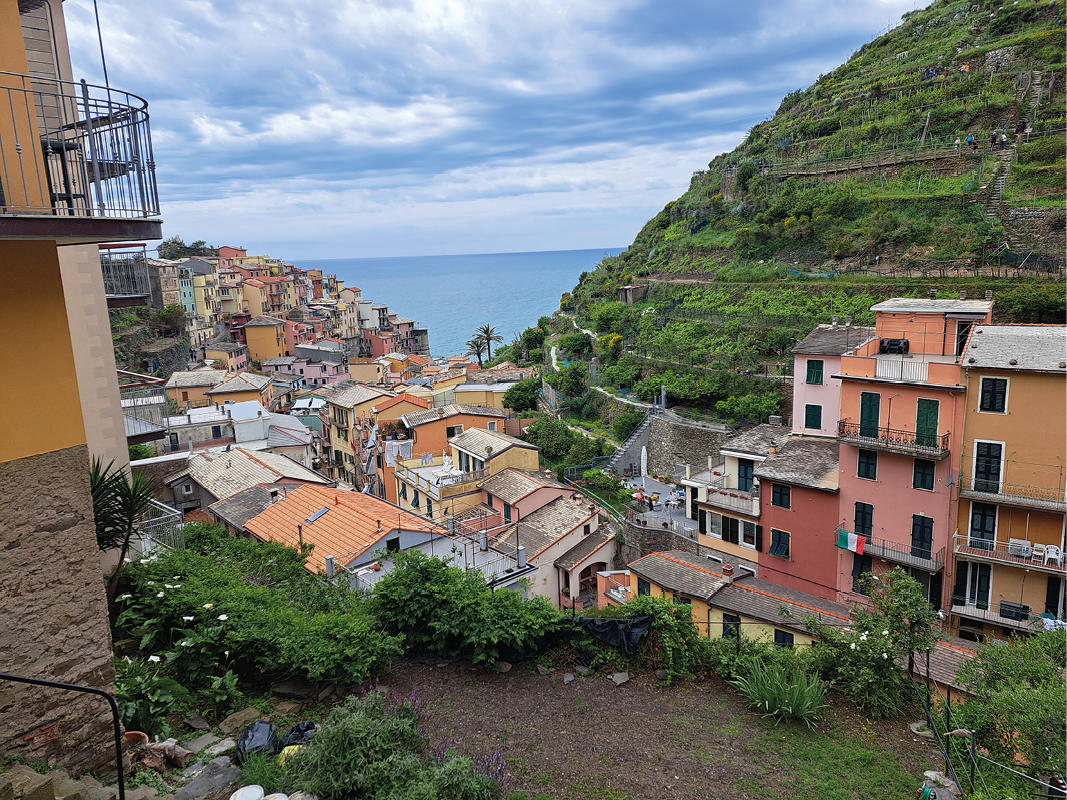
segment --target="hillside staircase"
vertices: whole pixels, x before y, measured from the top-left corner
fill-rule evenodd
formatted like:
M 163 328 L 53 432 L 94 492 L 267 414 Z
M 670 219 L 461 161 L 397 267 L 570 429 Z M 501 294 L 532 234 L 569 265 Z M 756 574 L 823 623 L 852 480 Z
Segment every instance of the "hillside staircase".
M 618 474 L 617 467 L 622 463 L 640 463 L 640 447 L 648 445 L 649 431 L 654 413 L 649 413 L 619 448 L 614 452 L 603 471 Z

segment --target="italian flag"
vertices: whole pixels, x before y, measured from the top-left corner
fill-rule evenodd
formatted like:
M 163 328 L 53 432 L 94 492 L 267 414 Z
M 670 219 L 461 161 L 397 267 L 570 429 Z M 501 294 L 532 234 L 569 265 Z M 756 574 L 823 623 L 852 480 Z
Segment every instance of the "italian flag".
M 866 539 L 864 536 L 838 529 L 837 536 L 836 546 L 859 554 L 863 554 Z

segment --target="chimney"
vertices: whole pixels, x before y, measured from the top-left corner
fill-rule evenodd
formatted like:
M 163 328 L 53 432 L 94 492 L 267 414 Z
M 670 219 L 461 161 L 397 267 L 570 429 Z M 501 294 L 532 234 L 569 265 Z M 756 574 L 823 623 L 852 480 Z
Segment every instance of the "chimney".
M 930 300 L 936 300 L 937 298 L 937 289 L 933 288 L 929 289 L 929 294 Z
M 852 315 L 846 315 L 845 320 L 845 326 L 849 328 L 852 324 Z
M 726 562 L 721 569 L 721 573 L 725 579 L 725 583 L 730 584 L 732 583 L 734 574 L 734 569 L 732 565 Z
M 838 323 L 839 318 L 836 314 L 832 316 L 832 327 L 836 328 L 838 325 Z
M 967 294 L 966 290 L 960 290 L 958 299 L 962 301 L 967 299 Z
M 774 455 L 778 452 L 778 448 L 777 445 L 770 445 L 768 448 L 768 454 L 773 456 Z
M 479 550 L 484 552 L 488 550 L 487 531 L 482 531 L 479 536 Z
M 302 533 L 302 524 L 297 524 L 298 531 L 298 535 L 299 543 L 302 549 L 304 543 Z
M 326 556 L 325 558 L 326 570 L 327 576 L 331 578 L 335 577 L 334 556 Z
M 381 519 L 377 519 L 377 531 L 378 533 L 382 532 L 382 524 Z
M 271 489 L 270 492 L 270 499 L 272 504 L 278 501 L 279 497 L 279 491 L 276 489 Z
M 685 468 L 685 477 L 688 481 L 692 476 L 692 470 L 690 465 L 686 463 Z
M 523 546 L 518 546 L 516 551 L 517 569 L 523 569 L 527 566 L 526 557 L 526 548 Z
M 713 470 L 714 466 L 714 457 L 709 455 L 707 459 L 708 470 L 710 471 Z

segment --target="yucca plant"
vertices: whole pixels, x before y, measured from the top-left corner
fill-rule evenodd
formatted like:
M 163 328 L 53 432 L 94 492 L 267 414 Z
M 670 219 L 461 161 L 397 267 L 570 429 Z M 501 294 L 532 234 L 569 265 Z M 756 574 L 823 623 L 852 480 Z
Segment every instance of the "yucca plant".
M 730 681 L 750 703 L 766 717 L 773 717 L 779 722 L 786 717 L 803 721 L 809 728 L 813 727 L 818 711 L 825 706 L 823 702 L 828 685 L 817 676 L 808 674 L 799 665 L 789 668 L 778 665 L 767 666 L 763 661 L 757 660 L 752 662 L 748 675 Z
M 131 477 L 123 467 L 115 468 L 112 461 L 105 467 L 98 458 L 94 457 L 91 464 L 90 483 L 98 546 L 100 550 L 119 549 L 117 566 L 109 582 L 107 593 L 109 601 L 115 597 L 126 558 L 140 518 L 151 506 L 156 481 L 137 471 Z

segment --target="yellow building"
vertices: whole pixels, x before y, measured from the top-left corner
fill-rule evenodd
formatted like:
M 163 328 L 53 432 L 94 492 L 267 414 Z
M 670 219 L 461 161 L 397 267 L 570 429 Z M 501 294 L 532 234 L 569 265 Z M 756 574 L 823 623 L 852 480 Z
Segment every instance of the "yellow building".
M 362 385 L 349 387 L 326 397 L 328 405 L 330 421 L 333 429 L 331 437 L 333 452 L 331 460 L 339 470 L 338 477 L 351 485 L 356 485 L 357 474 L 363 471 L 364 465 L 357 462 L 357 453 L 362 453 L 362 447 L 357 445 L 357 441 L 364 436 L 358 424 L 360 420 L 371 418 L 373 406 L 385 399 L 393 397 L 393 393 L 384 390 Z
M 349 358 L 348 371 L 351 378 L 358 383 L 373 384 L 384 383 L 387 368 L 376 359 L 370 358 Z
M 169 400 L 173 400 L 180 410 L 185 410 L 210 405 L 213 401 L 207 396 L 206 392 L 224 382 L 229 376 L 226 370 L 210 369 L 200 369 L 191 371 L 181 371 L 172 373 L 165 385 L 165 391 Z
M 269 292 L 267 284 L 255 278 L 249 278 L 242 281 L 240 285 L 243 306 L 246 312 L 255 315 L 264 315 L 270 312 Z
M 539 465 L 539 448 L 526 442 L 496 431 L 472 428 L 448 439 L 449 456 L 430 454 L 397 461 L 394 473 L 397 493 L 397 505 L 437 521 L 446 521 L 449 515 L 463 514 L 481 503 L 482 495 L 479 482 L 509 467 L 537 472 Z
M 272 358 L 279 358 L 288 355 L 284 320 L 267 316 L 259 315 L 246 322 L 243 327 L 248 354 L 251 359 L 262 364 L 265 359 Z
M 1064 587 L 1067 574 L 1064 558 L 1065 482 L 1067 443 L 1067 328 L 1060 326 L 975 326 L 964 355 L 966 398 L 961 461 L 958 465 L 958 516 L 953 540 L 954 564 L 951 610 L 953 623 L 963 638 L 1001 637 L 1044 628 L 1047 618 L 1065 620 Z
M 833 627 L 848 627 L 850 610 L 847 606 L 754 578 L 750 571 L 706 556 L 676 550 L 651 553 L 630 564 L 630 597 L 647 596 L 668 598 L 676 603 L 690 606 L 693 621 L 701 635 L 710 638 L 731 638 L 739 632 L 743 637 L 789 647 L 809 644 L 814 640 L 805 623 L 811 620 Z
M 73 80 L 61 1 L 23 2 L 0 0 L 0 207 L 0 268 L 6 289 L 0 296 L 0 339 L 8 357 L 0 382 L 0 476 L 6 489 L 4 522 L 0 527 L 0 583 L 5 601 L 0 605 L 0 672 L 84 685 L 114 694 L 114 675 L 109 627 L 89 489 L 90 457 L 98 456 L 124 467 L 128 462 L 98 243 L 161 239 L 154 164 L 137 153 L 151 153 L 146 102 L 118 89 L 79 84 Z M 113 762 L 110 713 L 95 698 L 74 694 L 57 699 L 54 694 L 9 683 L 0 690 L 0 705 L 18 712 L 0 715 L 0 751 L 87 770 Z M 23 361 L 46 352 L 56 380 L 27 405 Z M 47 721 L 54 736 L 27 736 Z
M 268 376 L 245 372 L 233 376 L 224 382 L 203 392 L 211 403 L 220 404 L 230 402 L 257 401 L 266 408 L 270 408 L 273 398 L 273 389 L 271 380 Z

